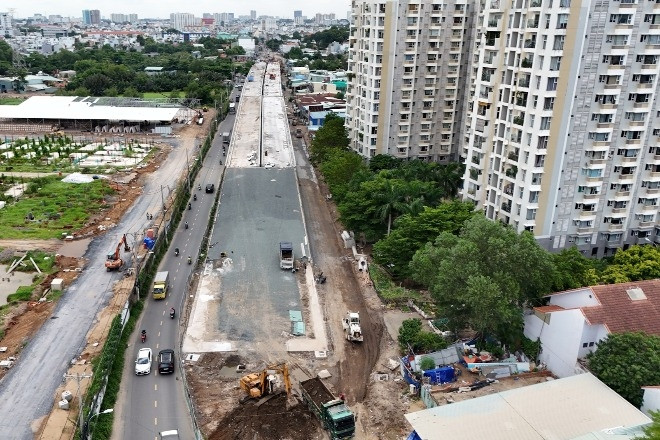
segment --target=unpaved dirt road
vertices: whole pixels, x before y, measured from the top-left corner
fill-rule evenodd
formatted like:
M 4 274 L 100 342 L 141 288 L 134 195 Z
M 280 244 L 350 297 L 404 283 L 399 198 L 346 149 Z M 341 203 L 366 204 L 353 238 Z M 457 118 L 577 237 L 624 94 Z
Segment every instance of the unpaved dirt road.
M 326 316 L 335 355 L 338 359 L 342 359 L 339 365 L 339 382 L 336 388 L 346 395 L 348 402 L 361 402 L 366 396 L 368 379 L 378 358 L 383 329 L 382 316 L 370 310 L 361 292 L 361 287 L 354 273 L 355 262 L 350 249 L 344 249 L 341 245 L 340 236 L 341 230 L 337 229 L 330 206 L 315 179 L 311 166 L 299 139 L 293 140 L 301 189 L 301 196 L 306 218 L 311 250 L 314 263 L 327 277 L 326 283 L 318 286 L 320 296 L 324 298 Z M 347 311 L 360 312 L 361 324 L 364 340 L 362 344 L 351 344 L 344 339 L 341 321 Z

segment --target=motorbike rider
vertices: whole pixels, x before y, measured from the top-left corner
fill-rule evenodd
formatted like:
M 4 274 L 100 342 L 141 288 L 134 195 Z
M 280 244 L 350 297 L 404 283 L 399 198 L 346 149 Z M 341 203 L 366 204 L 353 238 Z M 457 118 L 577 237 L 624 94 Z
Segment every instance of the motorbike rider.
M 191 208 L 191 204 L 189 201 L 188 206 L 188 210 L 192 209 Z
M 197 199 L 197 197 L 195 193 L 193 196 L 193 200 L 196 201 Z
M 188 230 L 188 222 L 185 222 L 184 226 L 186 230 L 187 228 Z
M 191 264 L 192 261 L 191 256 L 188 256 L 188 261 L 187 259 L 189 265 L 190 264 Z
M 170 310 L 170 316 L 173 317 L 175 316 L 175 310 L 173 306 Z
M 175 255 L 178 256 L 179 254 L 179 248 L 177 248 L 179 247 L 175 248 Z
M 146 330 L 143 329 L 141 332 L 141 337 L 142 341 L 146 340 Z
M 201 190 L 201 184 L 198 184 L 198 190 Z

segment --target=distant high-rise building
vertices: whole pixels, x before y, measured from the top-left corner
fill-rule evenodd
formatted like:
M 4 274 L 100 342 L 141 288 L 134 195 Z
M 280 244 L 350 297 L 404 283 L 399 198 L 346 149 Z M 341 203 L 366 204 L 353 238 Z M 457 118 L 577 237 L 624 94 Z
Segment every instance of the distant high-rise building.
M 202 18 L 206 19 L 213 18 L 213 14 L 209 13 L 203 13 Z
M 227 19 L 228 21 L 232 21 L 236 18 L 234 18 L 234 13 L 227 13 Z
M 294 18 L 294 23 L 297 25 L 303 25 L 305 22 L 307 18 L 306 16 L 300 16 Z
M 54 24 L 59 23 L 63 23 L 63 17 L 60 15 L 50 15 L 49 14 L 48 19 L 49 22 Z
M 128 22 L 129 23 L 134 23 L 138 21 L 138 19 L 137 14 L 116 14 L 114 13 L 110 15 L 110 18 L 113 23 L 119 24 Z
M 171 27 L 180 31 L 190 27 L 195 27 L 200 24 L 200 20 L 196 19 L 194 15 L 190 13 L 171 13 L 170 16 L 170 23 Z
M 300 10 L 294 10 L 294 21 L 297 18 L 302 17 L 302 11 Z
M 256 20 L 257 14 L 256 10 L 251 10 L 250 12 L 250 16 L 251 20 Z
M 88 25 L 96 25 L 100 24 L 101 15 L 100 14 L 100 10 L 83 10 L 82 13 L 83 24 Z
M 5 36 L 13 34 L 12 21 L 12 14 L 7 12 L 2 12 L 0 15 L 0 35 Z

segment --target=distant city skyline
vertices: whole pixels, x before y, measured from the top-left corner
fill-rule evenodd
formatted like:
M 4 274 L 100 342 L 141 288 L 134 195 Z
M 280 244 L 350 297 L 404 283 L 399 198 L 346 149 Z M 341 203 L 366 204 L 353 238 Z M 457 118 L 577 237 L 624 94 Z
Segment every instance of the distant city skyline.
M 66 2 L 44 2 L 40 0 L 3 1 L 0 7 L 0 13 L 14 9 L 15 18 L 28 18 L 35 14 L 50 15 L 57 15 L 73 17 L 82 17 L 82 10 L 100 9 L 102 18 L 109 18 L 112 13 L 138 14 L 139 18 L 169 18 L 170 13 L 185 12 L 192 13 L 200 17 L 205 12 L 215 13 L 232 12 L 237 16 L 244 15 L 250 15 L 250 10 L 256 10 L 257 16 L 266 15 L 293 19 L 294 10 L 302 10 L 304 16 L 312 17 L 317 13 L 335 13 L 338 19 L 346 17 L 346 13 L 350 8 L 350 0 L 335 1 L 331 0 L 319 0 L 311 4 L 307 1 L 301 0 L 253 0 L 249 2 L 220 2 L 208 0 L 201 0 L 191 3 L 169 0 L 148 0 L 140 2 L 125 0 L 115 0 L 108 2 L 97 0 L 70 0 Z

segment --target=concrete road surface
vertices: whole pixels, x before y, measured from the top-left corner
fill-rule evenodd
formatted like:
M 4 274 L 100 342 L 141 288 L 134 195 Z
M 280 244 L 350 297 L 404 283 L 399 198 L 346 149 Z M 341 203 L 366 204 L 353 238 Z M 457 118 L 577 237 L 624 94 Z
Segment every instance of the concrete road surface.
M 0 383 L 0 437 L 4 440 L 26 440 L 34 438 L 30 424 L 49 413 L 55 402 L 55 391 L 60 384 L 71 360 L 78 356 L 84 348 L 86 335 L 94 323 L 97 314 L 112 299 L 112 283 L 123 274 L 115 272 L 106 272 L 104 265 L 108 253 L 113 251 L 123 234 L 140 233 L 152 223 L 146 220 L 145 212 L 155 213 L 161 206 L 161 187 L 173 186 L 173 176 L 179 176 L 186 165 L 186 153 L 184 148 L 175 147 L 173 152 L 161 166 L 159 171 L 147 177 L 143 192 L 114 229 L 92 241 L 85 256 L 89 261 L 79 278 L 67 289 L 59 301 L 51 319 L 45 322 L 23 350 L 18 361 Z M 195 152 L 189 151 L 191 157 Z M 133 247 L 136 243 L 128 243 Z M 71 390 L 75 396 L 76 390 Z
M 234 122 L 234 115 L 229 115 L 220 125 L 210 150 L 191 192 L 197 195 L 197 200 L 189 199 L 193 209 L 185 211 L 179 227 L 158 270 L 170 272 L 170 292 L 165 300 L 147 299 L 141 320 L 137 328 L 147 330 L 147 342 L 141 344 L 138 330 L 132 339 L 132 346 L 128 348 L 119 397 L 115 409 L 115 420 L 112 438 L 117 440 L 136 439 L 146 440 L 158 438 L 158 431 L 177 429 L 181 439 L 194 439 L 193 428 L 189 410 L 185 398 L 186 393 L 182 380 L 179 325 L 180 313 L 187 294 L 194 265 L 187 265 L 187 255 L 196 260 L 210 218 L 209 213 L 215 200 L 216 193 L 209 194 L 204 191 L 206 183 L 215 183 L 217 192 L 223 168 L 222 133 L 230 130 Z M 136 354 L 141 347 L 151 347 L 153 352 L 152 372 L 146 376 L 136 376 L 134 371 Z M 170 348 L 176 351 L 174 374 L 159 375 L 157 361 L 158 351 Z M 176 311 L 176 319 L 169 318 L 169 310 L 172 306 Z M 173 250 L 178 247 L 181 254 L 176 258 Z M 184 222 L 188 222 L 189 229 L 184 228 Z

